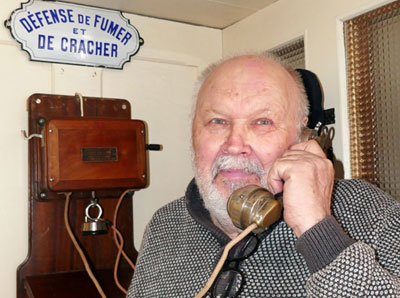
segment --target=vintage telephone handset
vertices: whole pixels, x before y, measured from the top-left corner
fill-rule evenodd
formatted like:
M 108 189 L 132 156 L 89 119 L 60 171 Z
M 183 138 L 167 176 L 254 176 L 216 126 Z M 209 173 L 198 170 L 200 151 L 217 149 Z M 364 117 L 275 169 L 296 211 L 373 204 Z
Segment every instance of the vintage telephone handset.
M 260 233 L 279 219 L 282 213 L 282 193 L 275 195 L 275 196 L 265 189 L 256 185 L 248 185 L 233 192 L 228 200 L 227 207 L 228 213 L 231 218 L 234 225 L 241 229 L 244 229 L 254 223 L 259 227 L 253 232 Z M 321 127 L 320 122 L 314 129 L 304 128 L 300 137 L 300 141 L 312 140 L 316 140 L 324 151 L 325 153 L 330 147 L 334 132 L 333 128 L 328 129 L 326 126 Z

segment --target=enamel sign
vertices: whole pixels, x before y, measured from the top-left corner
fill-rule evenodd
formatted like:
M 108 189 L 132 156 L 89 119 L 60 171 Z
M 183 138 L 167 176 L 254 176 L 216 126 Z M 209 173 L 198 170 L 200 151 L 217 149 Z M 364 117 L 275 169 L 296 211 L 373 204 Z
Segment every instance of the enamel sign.
M 60 63 L 84 65 L 122 69 L 124 64 L 129 61 L 131 57 L 137 53 L 143 41 L 138 32 L 119 11 L 105 9 L 62 2 L 36 1 L 32 0 L 22 4 L 21 8 L 14 11 L 9 20 L 6 21 L 6 25 L 11 31 L 12 36 L 21 44 L 23 50 L 29 53 L 31 60 Z

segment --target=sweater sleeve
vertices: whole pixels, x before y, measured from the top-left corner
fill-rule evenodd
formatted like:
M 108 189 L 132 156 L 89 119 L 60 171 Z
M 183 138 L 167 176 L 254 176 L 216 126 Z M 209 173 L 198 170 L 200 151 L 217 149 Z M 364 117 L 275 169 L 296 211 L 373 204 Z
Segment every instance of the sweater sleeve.
M 308 281 L 306 287 L 307 297 L 396 297 L 400 297 L 400 279 L 398 275 L 392 274 L 382 267 L 376 259 L 374 249 L 362 242 L 357 242 L 347 248 L 330 264 L 312 275 Z
M 399 204 L 393 204 L 380 214 L 370 214 L 371 217 L 377 217 L 379 223 L 371 233 L 376 234 L 375 241 L 367 244 L 363 241 L 356 241 L 350 238 L 344 231 L 333 216 L 327 218 L 309 230 L 298 239 L 296 245 L 297 250 L 302 254 L 309 268 L 311 275 L 306 286 L 307 297 L 400 297 L 400 243 L 399 239 L 400 233 L 400 209 Z
M 351 239 L 342 229 L 339 224 L 333 216 L 329 216 L 303 234 L 296 242 L 296 248 L 303 256 L 311 273 L 313 274 L 331 263 L 342 251 L 355 242 L 355 240 Z

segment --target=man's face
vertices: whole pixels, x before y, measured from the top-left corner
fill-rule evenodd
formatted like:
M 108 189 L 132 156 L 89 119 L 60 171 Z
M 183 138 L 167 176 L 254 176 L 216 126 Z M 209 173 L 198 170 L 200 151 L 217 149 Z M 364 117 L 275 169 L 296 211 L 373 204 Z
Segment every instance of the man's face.
M 296 140 L 298 132 L 297 128 L 298 94 L 294 81 L 285 70 L 274 62 L 256 57 L 249 56 L 232 59 L 217 67 L 208 77 L 203 84 L 199 92 L 195 115 L 193 122 L 192 133 L 196 179 L 207 206 L 208 194 L 217 192 L 219 196 L 220 206 L 226 212 L 226 200 L 234 189 L 249 184 L 261 185 L 273 163 Z

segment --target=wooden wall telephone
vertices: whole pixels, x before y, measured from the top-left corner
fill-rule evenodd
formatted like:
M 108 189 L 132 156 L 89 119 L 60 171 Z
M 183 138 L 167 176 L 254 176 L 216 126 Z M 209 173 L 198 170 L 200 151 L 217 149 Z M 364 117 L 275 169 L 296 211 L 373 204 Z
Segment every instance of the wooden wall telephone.
M 133 205 L 131 199 L 119 200 L 127 189 L 142 189 L 148 184 L 148 151 L 160 147 L 148 144 L 146 135 L 147 129 L 144 121 L 132 120 L 130 103 L 126 99 L 75 96 L 44 94 L 33 94 L 28 99 L 29 141 L 29 249 L 27 258 L 17 269 L 17 298 L 50 297 L 99 297 L 98 292 L 87 274 L 83 263 L 67 231 L 63 218 L 68 217 L 73 231 L 108 298 L 121 298 L 126 296 L 117 286 L 114 281 L 114 267 L 116 258 L 119 253 L 111 231 L 104 233 L 91 228 L 101 216 L 105 219 L 113 219 L 115 211 L 121 202 L 118 214 L 118 228 L 125 239 L 124 249 L 130 260 L 136 260 L 137 252 L 133 244 Z M 122 257 L 117 272 L 121 286 L 128 288 L 133 272 L 126 260 Z M 69 208 L 65 208 L 66 198 L 58 192 L 72 192 Z M 89 214 L 90 206 L 102 206 L 98 210 L 97 217 Z M 129 192 L 126 197 L 131 197 L 134 192 Z M 114 227 L 117 227 L 115 216 Z M 97 199 L 102 200 L 97 205 Z
M 275 195 L 275 196 L 265 189 L 256 185 L 248 185 L 233 192 L 228 200 L 227 207 L 228 213 L 231 218 L 234 225 L 241 229 L 244 229 L 255 222 L 259 228 L 254 231 L 256 233 L 260 233 L 275 222 L 280 219 L 282 212 L 282 193 Z M 317 125 L 316 129 L 304 128 L 300 137 L 300 141 L 312 140 L 316 140 L 324 151 L 325 152 L 330 148 L 334 133 L 333 128 L 328 129 L 326 126 L 320 127 Z

